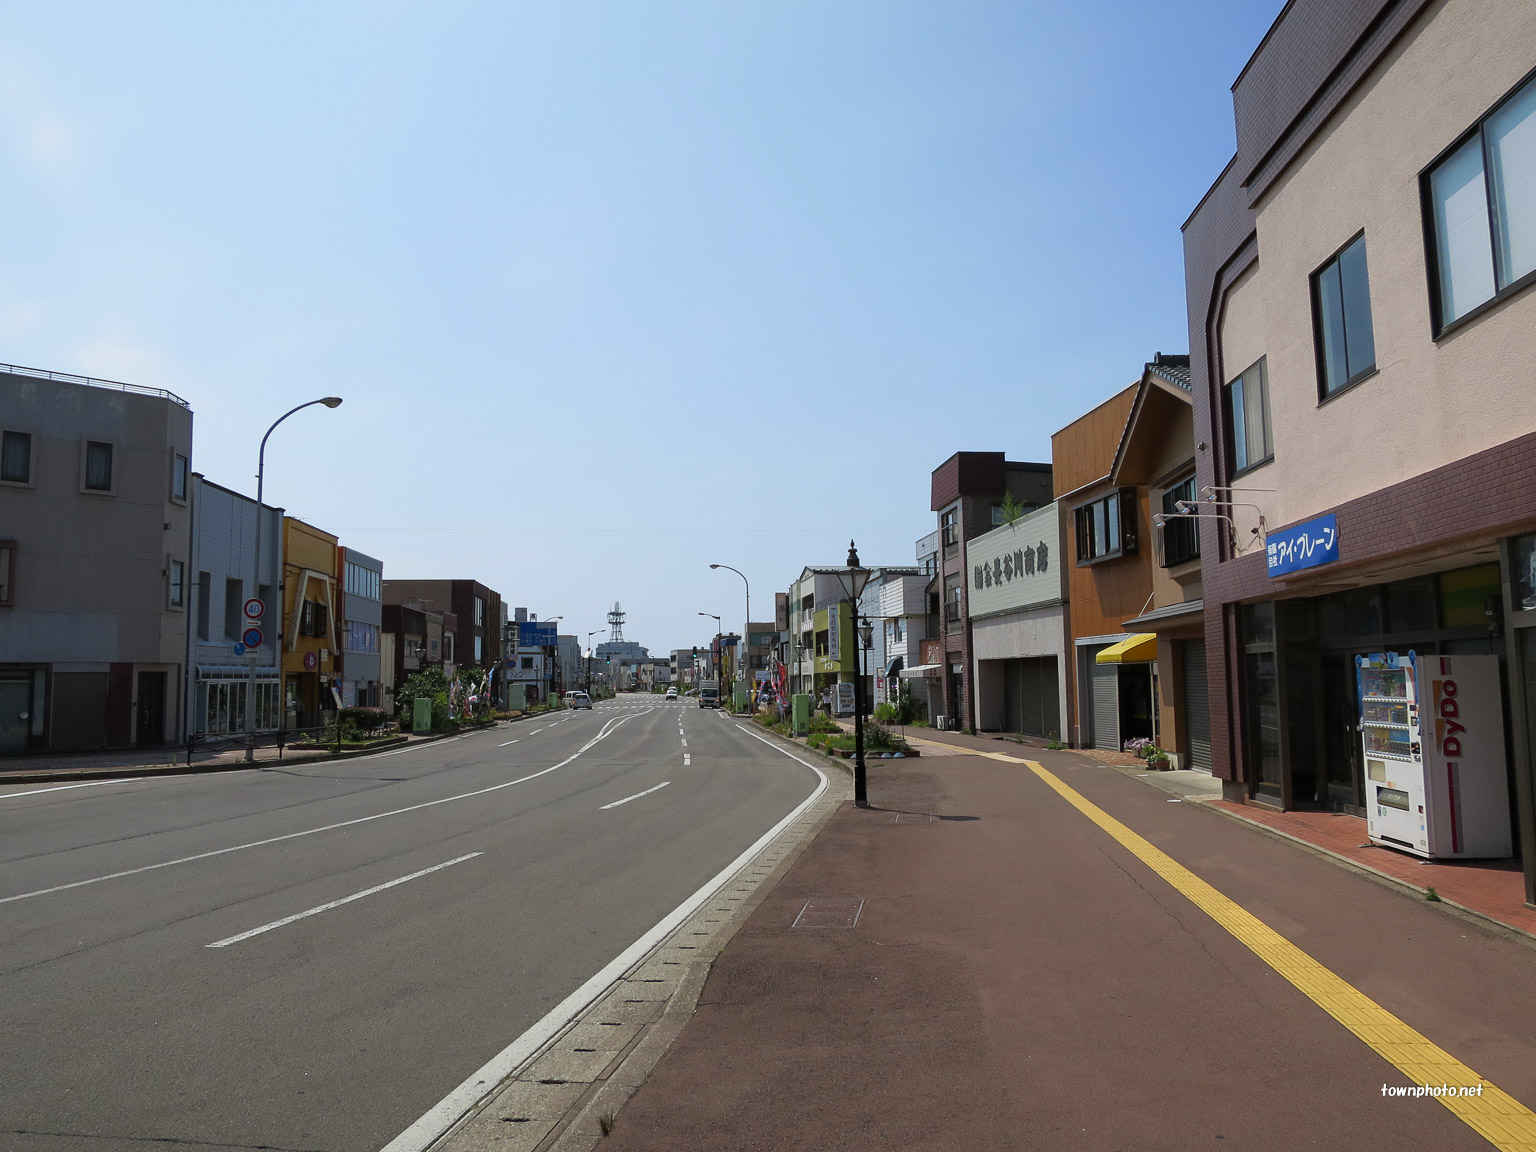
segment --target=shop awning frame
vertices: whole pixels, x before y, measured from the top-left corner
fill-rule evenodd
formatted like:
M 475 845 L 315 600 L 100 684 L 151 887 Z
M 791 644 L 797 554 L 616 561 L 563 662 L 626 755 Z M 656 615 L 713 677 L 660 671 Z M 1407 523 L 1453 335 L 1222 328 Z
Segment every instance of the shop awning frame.
M 1153 662 L 1157 658 L 1157 637 L 1155 633 L 1138 633 L 1109 646 L 1096 654 L 1095 662 L 1100 664 Z
M 935 679 L 939 678 L 943 666 L 939 664 L 927 664 L 901 670 L 898 674 L 900 679 Z

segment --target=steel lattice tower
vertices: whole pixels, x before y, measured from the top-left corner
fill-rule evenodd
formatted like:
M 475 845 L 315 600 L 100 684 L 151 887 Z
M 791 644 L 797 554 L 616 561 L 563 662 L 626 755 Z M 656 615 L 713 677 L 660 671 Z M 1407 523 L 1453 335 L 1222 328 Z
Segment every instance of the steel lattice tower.
M 622 630 L 626 615 L 622 610 L 620 603 L 616 601 L 607 618 L 611 626 L 610 642 L 623 642 Z

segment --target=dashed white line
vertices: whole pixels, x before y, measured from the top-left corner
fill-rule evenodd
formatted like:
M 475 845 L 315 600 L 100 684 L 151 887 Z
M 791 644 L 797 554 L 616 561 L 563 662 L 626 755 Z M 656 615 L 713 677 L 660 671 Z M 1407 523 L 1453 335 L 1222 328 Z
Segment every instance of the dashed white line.
M 518 740 L 514 739 L 498 745 L 498 747 L 505 747 L 509 746 L 518 742 Z
M 473 852 L 460 857 L 419 871 L 287 917 L 205 946 L 209 948 L 222 948 L 297 921 L 340 906 L 484 854 L 483 852 Z
M 687 743 L 686 739 L 683 739 L 681 743 L 683 747 L 687 747 Z
M 684 753 L 684 766 L 690 766 L 691 762 L 690 754 Z
M 606 810 L 611 809 L 657 791 L 669 785 L 670 781 L 666 781 L 641 792 L 611 803 L 606 805 L 601 806 L 599 810 Z

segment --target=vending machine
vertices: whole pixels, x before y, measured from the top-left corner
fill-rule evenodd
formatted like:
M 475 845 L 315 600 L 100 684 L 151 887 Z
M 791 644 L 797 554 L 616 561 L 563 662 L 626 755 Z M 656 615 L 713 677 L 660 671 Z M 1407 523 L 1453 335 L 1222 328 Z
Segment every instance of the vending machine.
M 1404 656 L 1389 652 L 1356 657 L 1369 837 L 1372 842 L 1429 858 L 1507 858 L 1512 852 L 1501 689 L 1497 657 L 1491 655 L 1417 656 L 1412 650 Z

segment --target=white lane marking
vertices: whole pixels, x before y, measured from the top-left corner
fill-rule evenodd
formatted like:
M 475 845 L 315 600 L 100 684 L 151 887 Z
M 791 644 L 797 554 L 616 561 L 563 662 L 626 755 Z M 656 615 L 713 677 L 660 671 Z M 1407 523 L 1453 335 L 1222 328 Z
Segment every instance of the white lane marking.
M 682 746 L 686 748 L 687 746 L 687 742 L 684 738 L 681 742 Z
M 55 791 L 83 788 L 122 783 L 135 783 L 140 778 L 123 778 L 49 787 L 20 792 L 15 792 L 0 794 L 0 799 L 7 799 L 45 793 Z
M 543 731 L 543 728 L 539 729 L 531 730 L 530 735 L 534 734 L 538 734 L 539 732 Z
M 498 747 L 505 747 L 509 746 L 518 742 L 518 740 L 514 739 L 498 745 Z
M 484 854 L 483 852 L 473 852 L 460 857 L 378 885 L 373 887 L 284 918 L 222 940 L 204 946 L 208 948 L 222 948 L 311 916 L 318 914 Z
M 651 788 L 645 790 L 617 801 L 601 806 L 599 810 L 608 810 L 629 802 L 657 791 L 669 785 L 671 781 L 666 781 Z
M 559 769 L 573 762 L 631 717 L 623 716 L 607 722 L 601 731 L 568 758 L 550 767 L 523 777 L 481 789 L 372 815 L 188 856 L 20 894 L 0 898 L 2 904 L 71 889 L 244 850 L 356 825 L 490 793 L 534 779 Z
M 691 758 L 689 754 L 685 753 L 684 756 L 684 766 L 690 766 L 691 762 Z
M 514 1041 L 475 1072 L 380 1151 L 385 1152 L 422 1152 L 577 1016 L 611 988 L 616 981 L 714 895 L 788 827 L 795 823 L 823 794 L 829 786 L 825 773 L 818 767 L 754 733 L 749 734 L 814 771 L 820 781 L 809 796 L 740 855 Z

